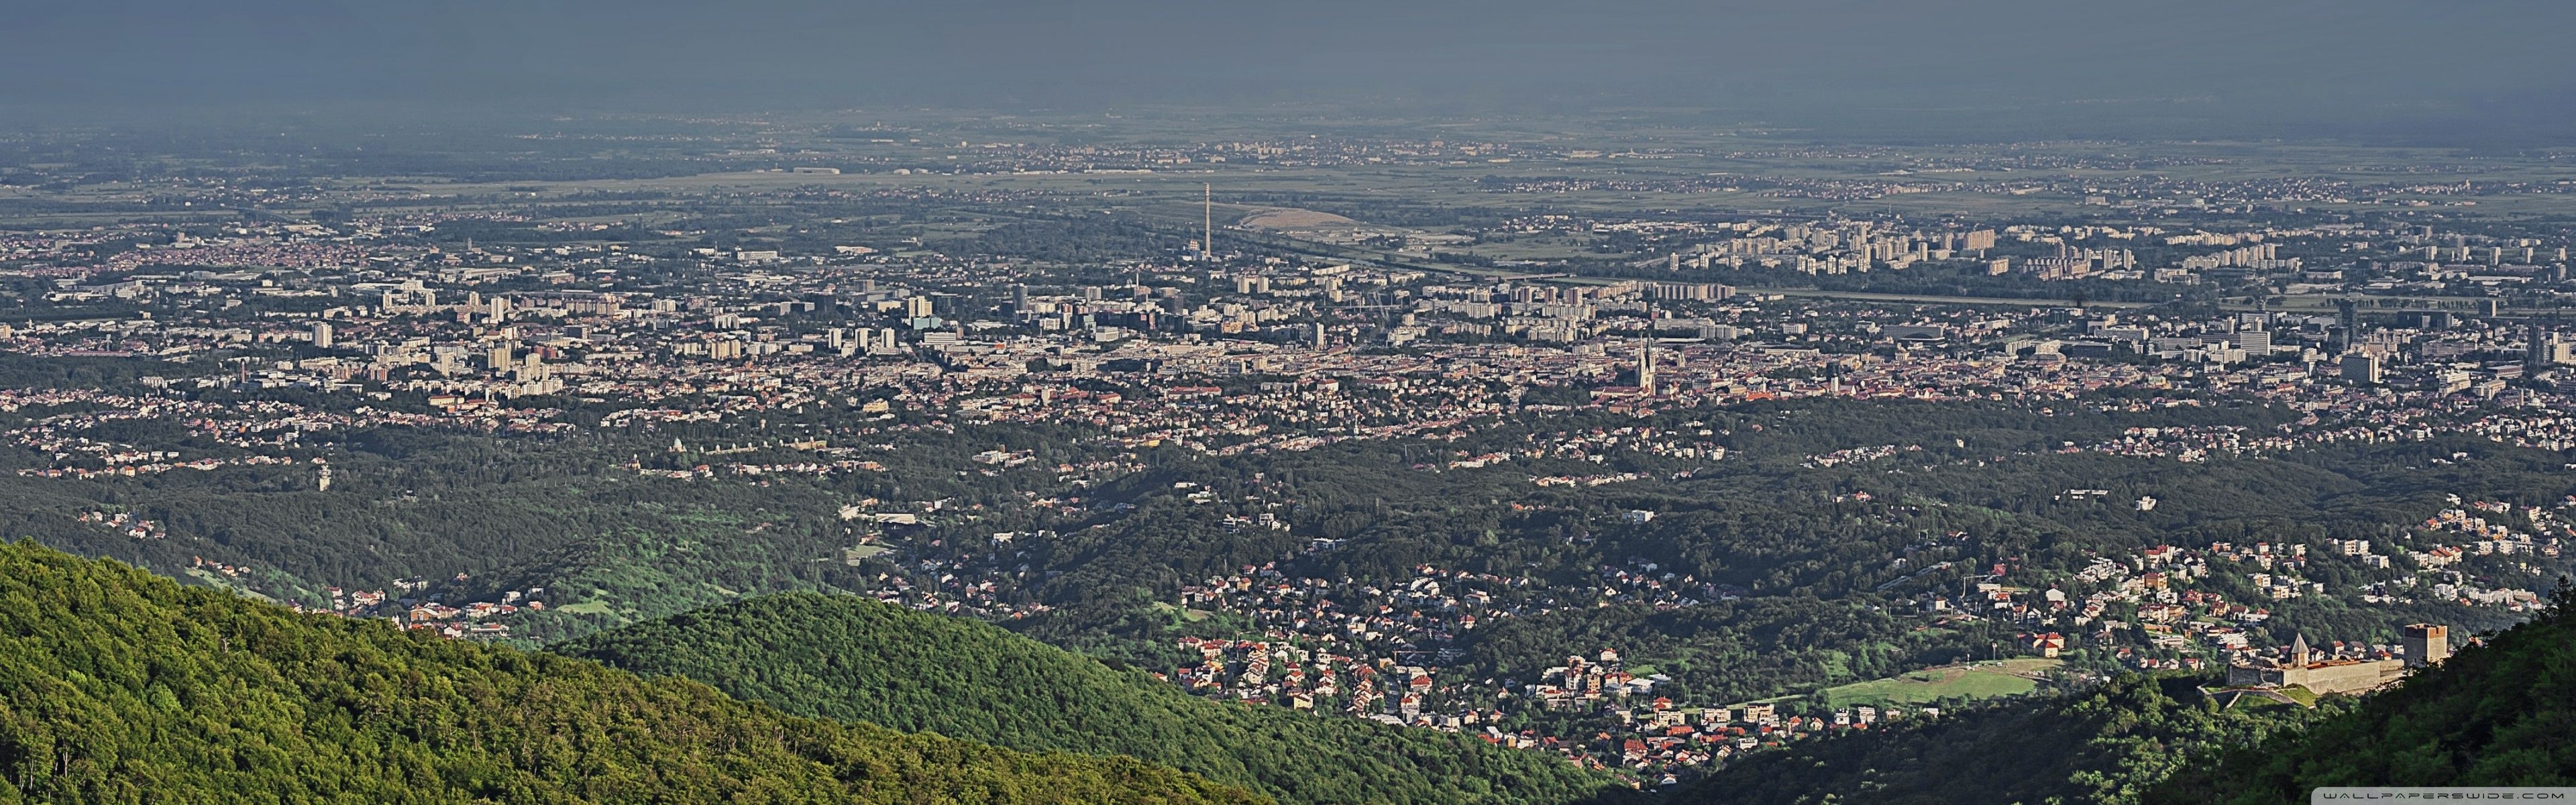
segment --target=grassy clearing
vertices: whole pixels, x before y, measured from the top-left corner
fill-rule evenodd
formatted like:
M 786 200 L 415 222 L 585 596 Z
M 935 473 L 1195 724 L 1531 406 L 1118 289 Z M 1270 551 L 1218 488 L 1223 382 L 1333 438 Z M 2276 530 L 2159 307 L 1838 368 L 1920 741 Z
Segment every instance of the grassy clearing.
M 1194 623 L 1206 620 L 1215 614 L 1207 610 L 1186 609 L 1164 602 L 1154 602 L 1148 606 L 1149 611 L 1182 622 Z
M 1898 676 L 1826 689 L 1822 694 L 1830 707 L 1838 708 L 1853 705 L 1926 704 L 1949 698 L 1985 699 L 2028 694 L 2037 689 L 2037 682 L 2028 677 L 2058 666 L 2060 660 L 2024 658 L 1927 669 Z
M 212 586 L 231 591 L 239 595 L 270 603 L 279 603 L 276 599 L 249 588 L 238 582 L 202 568 L 190 568 L 186 572 L 189 576 Z

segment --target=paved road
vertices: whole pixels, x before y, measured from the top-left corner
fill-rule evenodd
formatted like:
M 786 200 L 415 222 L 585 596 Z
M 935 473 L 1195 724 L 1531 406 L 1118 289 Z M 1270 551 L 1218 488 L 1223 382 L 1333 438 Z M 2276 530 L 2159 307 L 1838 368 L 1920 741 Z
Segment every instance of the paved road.
M 1737 286 L 1738 294 L 1779 294 L 1790 296 L 1890 302 L 2029 307 L 2070 306 L 2075 302 L 2065 299 L 2026 299 L 1873 293 L 1833 290 Z M 2154 303 L 2128 302 L 2087 301 L 2086 308 L 2130 309 L 2148 307 Z

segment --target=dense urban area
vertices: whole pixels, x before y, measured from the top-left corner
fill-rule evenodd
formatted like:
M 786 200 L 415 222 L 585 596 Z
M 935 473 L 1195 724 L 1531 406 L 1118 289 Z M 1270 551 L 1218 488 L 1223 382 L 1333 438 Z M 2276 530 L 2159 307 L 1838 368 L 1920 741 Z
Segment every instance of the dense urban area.
M 2576 559 L 2576 354 L 2569 155 L 2194 143 L 2056 142 L 1979 146 L 1822 146 L 1764 130 L 1264 122 L 1177 137 L 1110 120 L 918 115 L 539 123 L 432 151 L 392 134 L 372 148 L 257 141 L 178 144 L 78 132 L 0 137 L 0 532 L 267 601 L 471 641 L 537 649 L 764 594 L 824 592 L 989 623 L 1201 698 L 1464 736 L 1657 790 L 1800 745 L 2178 672 L 2212 674 L 2201 690 L 2298 704 L 2377 687 L 2542 611 Z

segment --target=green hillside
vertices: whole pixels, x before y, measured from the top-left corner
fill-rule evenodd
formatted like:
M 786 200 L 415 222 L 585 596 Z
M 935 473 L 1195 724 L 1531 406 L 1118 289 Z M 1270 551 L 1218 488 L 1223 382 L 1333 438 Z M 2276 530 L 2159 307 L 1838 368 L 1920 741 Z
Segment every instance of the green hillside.
M 2556 608 L 2383 692 L 2362 697 L 2326 696 L 2312 709 L 2255 697 L 2207 696 L 2199 691 L 2216 677 L 2173 674 L 2123 677 L 2080 695 L 2020 701 L 1876 731 L 1808 741 L 1741 759 L 1673 797 L 1678 803 L 1813 803 L 1861 801 L 1907 805 L 1969 805 L 1973 803 L 2227 803 L 2257 805 L 2306 800 L 2309 790 L 2319 786 L 2576 785 L 2576 712 L 2576 620 L 2568 606 L 2576 592 L 2562 592 Z
M 302 614 L 24 543 L 0 544 L 0 802 L 515 803 L 1090 802 L 1217 803 L 1259 801 L 1255 795 L 1133 760 L 1010 751 L 943 738 L 788 716 L 680 678 L 647 679 L 580 660 L 406 634 L 376 623 Z
M 1956 714 L 1934 721 L 1912 720 L 1878 731 L 1797 742 L 1787 748 L 1746 757 L 1675 796 L 1675 802 L 1732 804 L 1862 802 L 1910 805 L 1988 805 L 1992 803 L 2138 803 L 2146 791 L 2195 759 L 2322 717 L 2324 712 L 2250 698 L 2224 708 L 2198 691 L 2215 678 L 2190 675 L 2126 676 L 2080 695 L 2020 701 Z
M 2228 757 L 2214 767 L 2181 776 L 2156 794 L 2157 802 L 2265 803 L 2304 799 L 2313 787 L 2385 785 L 2576 786 L 2576 683 L 2576 586 L 2561 590 L 2555 606 L 2541 617 L 2493 636 L 2486 646 L 2464 648 L 2440 666 L 2417 673 L 2392 690 L 2366 698 L 2353 712 Z
M 1288 803 L 1539 803 L 1575 801 L 1612 793 L 1607 778 L 1541 754 L 1492 746 L 1474 738 L 1197 698 L 1136 672 L 1120 670 L 979 622 L 919 613 L 862 598 L 791 594 L 722 606 L 614 630 L 557 648 L 639 673 L 684 676 L 715 684 L 733 695 L 804 715 L 877 723 L 907 731 L 926 731 L 1020 749 L 1130 755 L 1269 793 Z

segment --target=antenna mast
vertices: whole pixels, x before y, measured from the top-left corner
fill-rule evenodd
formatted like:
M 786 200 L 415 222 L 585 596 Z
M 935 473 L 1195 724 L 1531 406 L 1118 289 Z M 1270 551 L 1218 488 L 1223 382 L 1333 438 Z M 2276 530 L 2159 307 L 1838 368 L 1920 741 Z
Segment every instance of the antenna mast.
M 1204 183 L 1203 188 L 1203 225 L 1202 260 L 1213 261 L 1212 206 L 1212 183 Z

